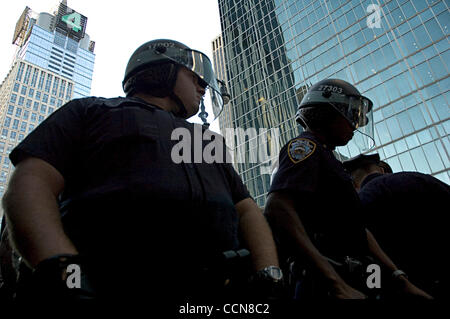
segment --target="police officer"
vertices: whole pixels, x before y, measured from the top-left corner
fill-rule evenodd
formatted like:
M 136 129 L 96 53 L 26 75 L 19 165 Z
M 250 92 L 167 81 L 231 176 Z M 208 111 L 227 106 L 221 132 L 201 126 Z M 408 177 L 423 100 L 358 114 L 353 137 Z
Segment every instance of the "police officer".
M 400 172 L 394 173 L 388 164 L 380 160 L 379 154 L 360 155 L 343 163 L 345 167 L 352 175 L 356 186 L 360 186 L 359 193 L 363 207 L 367 215 L 367 225 L 387 254 L 393 258 L 401 269 L 413 280 L 436 298 L 442 298 L 444 294 L 448 296 L 447 287 L 445 280 L 447 271 L 443 254 L 446 249 L 446 242 L 444 238 L 446 231 L 446 224 L 442 211 L 450 204 L 450 187 L 431 175 L 418 172 Z
M 193 136 L 206 130 L 185 120 L 198 112 L 200 100 L 208 89 L 216 114 L 222 107 L 222 100 L 210 60 L 202 53 L 173 40 L 160 39 L 145 43 L 133 53 L 126 68 L 123 87 L 127 96 L 107 99 L 94 97 L 72 100 L 55 112 L 31 133 L 12 151 L 10 158 L 16 167 L 3 201 L 13 242 L 23 261 L 34 274 L 22 285 L 36 297 L 42 294 L 67 297 L 116 299 L 156 298 L 159 302 L 176 298 L 218 296 L 227 277 L 222 277 L 224 251 L 235 251 L 244 247 L 250 251 L 255 281 L 278 282 L 282 277 L 270 228 L 231 164 L 219 160 L 213 163 L 193 160 L 204 152 L 205 142 L 189 140 L 190 149 L 175 149 L 178 140 L 172 134 L 177 128 Z M 81 288 L 74 286 L 77 282 L 67 267 L 72 263 L 81 267 Z M 191 153 L 191 161 L 174 162 L 174 150 Z M 68 280 L 75 289 L 66 289 Z
M 395 274 L 404 284 L 402 288 L 407 293 L 424 297 L 430 297 L 411 283 L 397 272 L 397 268 L 381 250 L 370 232 L 366 230 L 358 194 L 354 190 L 351 179 L 333 153 L 336 146 L 346 145 L 352 138 L 355 130 L 371 124 L 372 101 L 361 95 L 355 87 L 344 81 L 336 79 L 326 79 L 311 86 L 299 105 L 296 120 L 306 129 L 299 136 L 291 140 L 281 149 L 279 157 L 279 166 L 270 188 L 265 211 L 280 247 L 280 261 L 293 256 L 296 260 L 297 275 L 305 270 L 310 274 L 308 280 L 298 281 L 296 293 L 301 296 L 308 282 L 312 282 L 307 293 L 316 297 L 354 298 L 359 299 L 366 298 L 366 278 L 359 277 L 362 273 L 360 267 L 354 266 L 364 264 L 364 257 L 371 252 L 388 271 Z M 358 267 L 359 275 L 355 274 Z
M 379 155 L 377 154 L 372 154 L 368 155 L 364 154 L 359 155 L 343 162 L 343 165 L 347 172 L 351 175 L 354 186 L 357 192 L 371 179 L 385 173 L 392 172 L 389 165 L 385 166 L 382 166 Z

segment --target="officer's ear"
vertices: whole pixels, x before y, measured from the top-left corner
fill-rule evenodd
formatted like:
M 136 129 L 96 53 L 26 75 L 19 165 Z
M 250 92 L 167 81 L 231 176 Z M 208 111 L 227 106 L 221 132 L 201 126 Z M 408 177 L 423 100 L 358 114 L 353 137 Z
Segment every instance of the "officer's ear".
M 379 173 L 383 174 L 387 174 L 389 172 L 387 172 L 385 167 L 382 165 L 378 164 L 377 167 L 377 171 L 378 169 Z

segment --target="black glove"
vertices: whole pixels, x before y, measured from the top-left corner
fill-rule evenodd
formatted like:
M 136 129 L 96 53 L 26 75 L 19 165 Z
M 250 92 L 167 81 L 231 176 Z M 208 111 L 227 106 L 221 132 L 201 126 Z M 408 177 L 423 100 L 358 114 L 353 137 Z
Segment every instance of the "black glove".
M 53 302 L 55 301 L 68 302 L 84 300 L 95 300 L 95 293 L 88 279 L 82 259 L 79 255 L 57 255 L 41 261 L 34 269 L 29 282 L 26 286 L 25 291 L 25 298 L 30 298 L 37 299 L 43 302 Z

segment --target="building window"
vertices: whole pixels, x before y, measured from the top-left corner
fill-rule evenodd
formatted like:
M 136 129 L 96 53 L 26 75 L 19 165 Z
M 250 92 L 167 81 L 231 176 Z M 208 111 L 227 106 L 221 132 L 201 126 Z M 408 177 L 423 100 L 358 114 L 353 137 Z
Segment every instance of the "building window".
M 59 93 L 59 98 L 64 98 L 64 93 L 66 85 L 66 81 L 64 80 L 63 80 L 62 79 L 60 88 Z
M 19 98 L 18 104 L 19 106 L 23 106 L 24 104 L 24 98 L 25 97 L 21 96 Z
M 19 87 L 20 87 L 19 83 L 15 83 L 13 88 L 13 92 L 17 92 L 16 93 L 19 91 Z
M 32 100 L 31 99 L 27 99 L 26 106 L 28 108 L 30 108 L 32 104 Z
M 26 128 L 27 124 L 26 122 L 22 122 L 21 124 L 20 131 L 22 132 L 26 132 Z
M 16 129 L 17 131 L 19 123 L 19 122 L 20 121 L 16 119 L 13 121 L 12 128 L 12 129 Z
M 66 49 L 76 54 L 77 52 L 78 47 L 78 43 L 75 40 L 68 38 L 67 41 Z
M 44 114 L 46 113 L 46 107 L 47 109 L 46 105 L 42 104 L 40 110 L 41 113 Z
M 63 48 L 64 48 L 66 40 L 66 36 L 58 32 L 55 32 L 54 39 L 54 43 L 59 46 Z M 54 49 L 56 49 L 55 47 Z
M 66 94 L 66 100 L 67 100 L 71 99 L 72 93 L 72 85 L 73 87 L 72 83 L 68 83 Z
M 34 89 L 32 88 L 30 88 L 28 92 L 28 96 L 32 98 L 33 98 L 34 94 Z
M 56 97 L 58 88 L 59 82 L 59 78 L 57 78 L 55 77 L 52 90 L 52 95 L 55 95 Z
M 41 98 L 41 92 L 39 91 L 37 91 L 35 97 L 35 99 L 40 100 Z
M 14 106 L 13 105 L 9 105 L 8 108 L 7 114 L 12 115 L 14 110 Z
M 19 66 L 19 68 L 16 76 L 16 80 L 20 82 L 22 77 L 24 67 L 24 63 L 22 61 Z
M 9 127 L 11 122 L 11 118 L 7 116 L 5 118 L 4 125 L 5 127 Z
M 41 71 L 38 85 L 38 89 L 42 90 L 43 88 L 44 80 L 45 76 L 45 72 L 43 71 Z
M 56 99 L 53 97 L 51 97 L 50 100 L 50 105 L 55 106 L 56 102 Z
M 31 79 L 31 84 L 29 84 L 33 87 L 35 87 L 39 71 L 38 69 L 34 69 L 32 80 Z
M 5 139 L 6 139 L 7 136 L 9 132 L 8 129 L 2 129 L 2 133 L 1 137 Z
M 58 73 L 60 71 L 58 67 L 56 67 L 53 65 L 49 63 L 48 66 L 48 67 L 52 69 L 52 71 L 55 71 L 53 72 Z
M 45 92 L 49 93 L 50 92 L 50 88 L 53 76 L 51 74 L 47 74 L 46 82 L 45 87 Z
M 42 102 L 44 103 L 48 103 L 48 98 L 49 98 L 48 94 L 44 94 L 43 97 Z
M 35 123 L 37 119 L 37 114 L 36 113 L 32 113 L 31 117 L 30 121 L 31 119 L 31 122 Z
M 27 110 L 25 110 L 23 114 L 23 118 L 24 120 L 28 120 L 29 115 L 29 111 Z
M 39 102 L 34 102 L 33 109 L 33 111 L 38 111 L 39 107 Z
M 27 65 L 27 67 L 24 79 L 23 83 L 24 82 L 26 84 L 30 83 L 29 82 L 29 80 L 31 72 L 32 67 L 29 65 Z
M 10 161 L 8 157 L 5 157 L 3 161 L 3 167 L 5 168 L 9 168 Z
M 11 103 L 15 103 L 17 99 L 17 95 L 13 93 L 12 95 L 11 93 L 10 101 Z

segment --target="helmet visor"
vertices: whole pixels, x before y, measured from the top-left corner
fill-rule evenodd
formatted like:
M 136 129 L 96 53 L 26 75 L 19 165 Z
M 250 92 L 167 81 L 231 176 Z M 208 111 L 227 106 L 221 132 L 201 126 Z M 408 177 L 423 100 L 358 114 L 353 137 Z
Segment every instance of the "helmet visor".
M 328 91 L 313 91 L 306 94 L 302 102 L 305 106 L 308 105 L 322 103 L 330 104 L 340 113 L 344 116 L 355 129 L 357 129 L 368 124 L 370 120 L 368 116 L 372 109 L 372 102 L 368 99 L 362 96 L 357 96 L 341 94 Z
M 185 67 L 196 74 L 204 83 L 207 89 L 206 94 L 210 96 L 211 104 L 215 120 L 219 116 L 223 108 L 223 101 L 219 85 L 210 60 L 206 55 L 201 52 L 195 50 L 179 48 L 180 47 L 168 47 L 165 52 L 159 54 L 172 61 Z
M 356 130 L 353 138 L 351 142 L 355 143 L 357 147 L 360 151 L 368 150 L 374 146 L 373 129 L 373 104 L 371 100 L 363 96 L 347 95 L 329 91 L 312 91 L 307 93 L 302 101 L 305 106 L 320 103 L 324 103 L 332 105 L 341 115 L 345 117 L 352 127 Z
M 370 120 L 368 116 L 367 116 L 372 109 L 372 102 L 366 98 L 361 96 L 359 97 L 354 96 L 350 96 L 349 99 L 348 105 L 345 116 L 350 122 L 355 129 L 365 126 L 369 123 Z
M 350 143 L 352 143 L 358 148 L 360 152 L 366 151 L 374 147 L 375 143 L 374 142 L 372 102 L 368 99 L 362 96 L 349 96 L 348 105 L 343 110 L 346 114 L 345 116 L 351 124 L 355 129 L 354 135 Z

